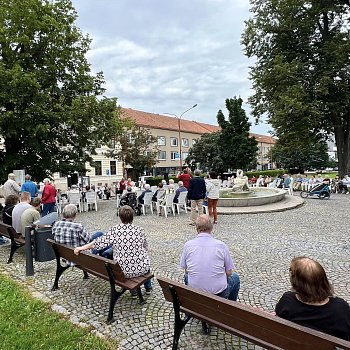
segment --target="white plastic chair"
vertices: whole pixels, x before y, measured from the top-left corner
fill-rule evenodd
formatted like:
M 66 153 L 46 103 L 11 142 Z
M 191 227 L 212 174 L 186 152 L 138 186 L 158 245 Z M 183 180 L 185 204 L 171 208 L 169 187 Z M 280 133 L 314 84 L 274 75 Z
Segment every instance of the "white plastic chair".
M 94 205 L 95 211 L 97 211 L 97 194 L 94 192 L 87 192 L 85 193 L 86 207 L 86 211 L 90 210 L 89 209 L 89 204 L 93 208 Z
M 82 206 L 80 193 L 69 193 L 68 198 L 70 204 L 73 204 L 79 207 L 79 212 L 82 212 Z
M 146 207 L 149 206 L 152 214 L 153 214 L 153 206 L 152 201 L 153 193 L 151 192 L 146 192 L 143 198 L 144 203 L 142 204 L 140 204 L 142 208 L 143 214 L 144 216 L 146 213 Z
M 293 186 L 294 180 L 293 178 L 290 182 L 289 188 L 284 188 L 285 192 L 286 190 L 288 194 L 292 196 L 293 196 Z
M 170 208 L 172 209 L 173 215 L 174 217 L 175 215 L 175 209 L 173 201 L 175 196 L 175 193 L 168 193 L 170 194 L 166 194 L 164 199 L 159 201 L 157 204 L 157 212 L 161 212 L 162 207 L 163 208 L 165 217 L 167 218 L 167 209 Z M 161 204 L 164 202 L 165 200 L 165 204 Z
M 178 203 L 174 203 L 177 209 L 178 215 L 180 215 L 180 206 L 181 208 L 182 206 L 187 214 L 187 205 L 186 201 L 187 195 L 187 191 L 185 191 L 180 193 L 178 199 Z

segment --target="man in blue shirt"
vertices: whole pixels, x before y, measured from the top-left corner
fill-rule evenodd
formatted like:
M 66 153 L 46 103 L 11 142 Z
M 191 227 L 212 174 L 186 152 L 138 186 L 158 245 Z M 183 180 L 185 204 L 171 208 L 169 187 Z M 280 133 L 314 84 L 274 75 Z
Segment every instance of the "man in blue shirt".
M 32 199 L 38 195 L 38 190 L 37 185 L 33 182 L 31 180 L 31 175 L 27 174 L 25 176 L 25 182 L 23 185 L 22 183 L 21 192 L 29 192 L 31 196 L 31 200 Z

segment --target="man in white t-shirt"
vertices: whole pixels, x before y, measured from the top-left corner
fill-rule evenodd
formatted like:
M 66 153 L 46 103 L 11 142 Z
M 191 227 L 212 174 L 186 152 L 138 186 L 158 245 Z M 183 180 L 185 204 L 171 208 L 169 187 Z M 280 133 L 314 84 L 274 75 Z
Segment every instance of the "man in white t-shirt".
M 16 231 L 18 233 L 22 233 L 23 236 L 25 232 L 22 232 L 21 217 L 23 213 L 26 209 L 31 208 L 30 201 L 31 203 L 31 194 L 28 192 L 22 192 L 21 195 L 20 200 L 21 200 L 14 208 L 12 214 L 12 226 Z

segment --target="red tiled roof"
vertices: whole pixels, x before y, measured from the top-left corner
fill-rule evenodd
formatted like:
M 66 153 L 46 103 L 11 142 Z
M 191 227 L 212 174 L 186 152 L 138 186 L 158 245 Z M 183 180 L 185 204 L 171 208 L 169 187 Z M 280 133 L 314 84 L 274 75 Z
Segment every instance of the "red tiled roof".
M 127 108 L 122 108 L 123 114 L 133 120 L 137 125 L 150 128 L 170 130 L 179 131 L 178 120 L 176 117 L 173 117 L 156 114 L 139 111 Z M 184 119 L 180 119 L 180 128 L 182 132 L 187 132 L 199 134 L 212 133 L 220 130 L 220 127 L 213 125 L 188 120 Z
M 275 144 L 276 140 L 272 137 L 267 135 L 263 135 L 252 133 L 250 133 L 250 137 L 254 137 L 258 142 L 258 143 Z
M 137 125 L 149 128 L 169 130 L 179 131 L 178 123 L 178 119 L 175 117 L 168 116 L 140 111 L 135 110 L 128 108 L 121 108 L 123 115 L 133 120 Z M 198 134 L 202 134 L 216 132 L 220 130 L 219 126 L 184 119 L 180 119 L 180 128 L 182 132 L 188 132 Z M 275 139 L 270 136 L 250 133 L 250 137 L 254 137 L 259 142 L 270 144 L 275 144 Z

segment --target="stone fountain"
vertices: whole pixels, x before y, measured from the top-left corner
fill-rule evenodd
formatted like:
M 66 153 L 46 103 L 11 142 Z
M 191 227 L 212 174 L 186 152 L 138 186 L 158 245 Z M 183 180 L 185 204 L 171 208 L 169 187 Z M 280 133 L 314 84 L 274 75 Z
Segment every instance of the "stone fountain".
M 237 171 L 237 176 L 234 180 L 234 184 L 232 188 L 224 189 L 220 189 L 220 195 L 217 206 L 220 207 L 242 207 L 257 206 L 269 204 L 281 201 L 285 198 L 286 193 L 287 192 L 281 189 L 260 187 L 249 188 L 248 183 L 248 177 L 244 175 L 243 170 L 239 169 Z

